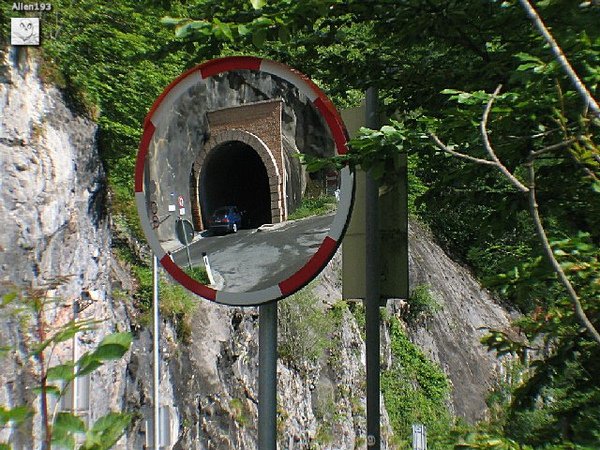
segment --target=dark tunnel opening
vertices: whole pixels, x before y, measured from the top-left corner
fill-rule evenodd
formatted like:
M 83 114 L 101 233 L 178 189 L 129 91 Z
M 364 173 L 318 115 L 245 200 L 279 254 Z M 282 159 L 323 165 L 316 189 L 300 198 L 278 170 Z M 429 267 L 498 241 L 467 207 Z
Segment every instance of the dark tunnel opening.
M 254 228 L 272 221 L 271 210 L 271 200 L 268 174 L 265 166 L 259 155 L 251 146 L 239 141 L 230 141 L 212 150 L 206 158 L 199 185 L 199 196 L 204 224 L 208 227 L 208 220 L 215 210 L 223 206 L 236 206 L 239 210 L 244 212 L 242 227 Z

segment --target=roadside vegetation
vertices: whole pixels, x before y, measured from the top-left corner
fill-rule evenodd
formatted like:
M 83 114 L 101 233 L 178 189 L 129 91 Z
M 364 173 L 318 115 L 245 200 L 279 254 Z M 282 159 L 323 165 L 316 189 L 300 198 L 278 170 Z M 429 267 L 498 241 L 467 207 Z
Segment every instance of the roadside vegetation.
M 295 220 L 315 216 L 321 216 L 335 211 L 337 203 L 335 197 L 324 195 L 312 198 L 304 198 L 298 208 L 292 213 L 288 217 L 289 220 Z
M 159 304 L 160 314 L 163 318 L 168 320 L 174 325 L 177 336 L 182 343 L 188 343 L 191 333 L 192 316 L 200 299 L 176 282 L 162 270 L 159 270 L 159 290 L 160 300 Z M 129 247 L 121 245 L 115 251 L 115 256 L 128 266 L 137 283 L 136 291 L 134 295 L 134 303 L 140 314 L 138 318 L 139 324 L 147 326 L 151 324 L 152 316 L 153 282 L 152 268 L 143 263 Z M 208 276 L 204 267 L 193 267 L 191 270 L 187 268 L 186 273 L 200 283 L 209 284 Z

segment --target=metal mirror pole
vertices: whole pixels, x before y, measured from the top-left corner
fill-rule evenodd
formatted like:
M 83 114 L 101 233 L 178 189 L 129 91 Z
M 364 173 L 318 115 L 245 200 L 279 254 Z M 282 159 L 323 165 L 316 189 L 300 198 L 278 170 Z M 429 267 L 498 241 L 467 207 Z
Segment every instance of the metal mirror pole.
M 276 450 L 276 432 L 277 428 L 276 411 L 277 404 L 276 400 L 277 384 L 276 372 L 277 356 L 277 302 L 272 302 L 265 305 L 259 306 L 259 341 L 258 412 L 258 449 L 263 450 Z
M 159 294 L 159 266 L 158 259 L 154 254 L 153 259 L 153 446 L 154 450 L 159 450 L 160 439 L 159 432 L 159 410 L 160 406 L 159 385 L 160 381 L 159 376 Z
M 366 332 L 367 422 L 367 448 L 380 450 L 381 446 L 380 419 L 380 284 L 380 273 L 379 262 L 380 258 L 379 239 L 379 187 L 377 182 L 369 171 L 366 180 L 366 197 L 365 201 L 366 223 L 366 296 L 365 300 L 366 320 Z M 366 90 L 366 127 L 374 129 L 379 128 L 378 93 L 376 88 L 371 87 Z

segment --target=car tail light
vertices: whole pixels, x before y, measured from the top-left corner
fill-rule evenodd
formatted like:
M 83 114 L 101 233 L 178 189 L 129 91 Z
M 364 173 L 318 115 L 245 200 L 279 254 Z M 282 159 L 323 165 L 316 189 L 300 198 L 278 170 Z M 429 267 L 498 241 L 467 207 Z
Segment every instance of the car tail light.
M 229 222 L 229 219 L 226 217 L 225 216 L 222 220 L 222 222 L 227 223 Z

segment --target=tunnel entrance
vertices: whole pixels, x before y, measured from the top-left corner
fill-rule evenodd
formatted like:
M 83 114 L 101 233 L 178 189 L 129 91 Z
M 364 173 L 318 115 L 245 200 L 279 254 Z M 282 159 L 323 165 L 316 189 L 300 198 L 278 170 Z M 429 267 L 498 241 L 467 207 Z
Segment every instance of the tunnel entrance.
M 216 209 L 225 206 L 236 206 L 239 210 L 244 212 L 242 226 L 250 228 L 256 228 L 263 224 L 272 222 L 271 199 L 270 185 L 267 170 L 259 154 L 249 145 L 240 141 L 228 141 L 216 147 L 207 155 L 202 168 L 198 185 L 198 196 L 205 228 L 208 226 L 208 219 Z

